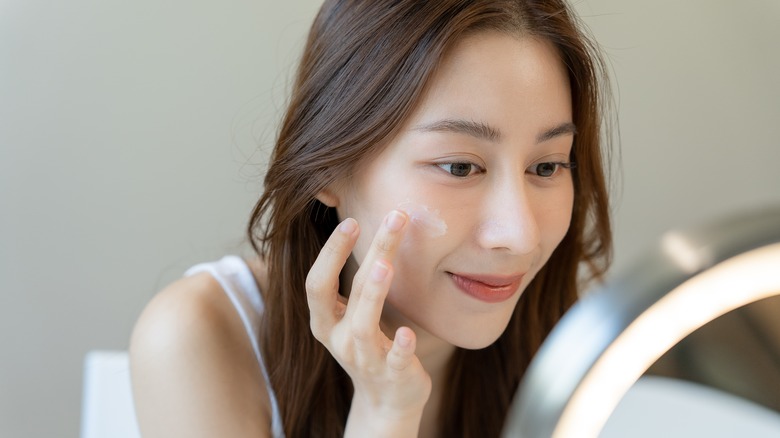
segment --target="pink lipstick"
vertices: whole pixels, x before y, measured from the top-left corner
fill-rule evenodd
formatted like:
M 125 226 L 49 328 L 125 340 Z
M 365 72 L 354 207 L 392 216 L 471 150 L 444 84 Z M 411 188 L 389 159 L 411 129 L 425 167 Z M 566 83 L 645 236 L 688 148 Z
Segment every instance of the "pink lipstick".
M 450 277 L 458 288 L 467 294 L 479 300 L 490 303 L 496 303 L 505 301 L 512 297 L 517 291 L 524 275 L 501 276 L 493 275 L 469 274 L 457 274 L 449 272 Z

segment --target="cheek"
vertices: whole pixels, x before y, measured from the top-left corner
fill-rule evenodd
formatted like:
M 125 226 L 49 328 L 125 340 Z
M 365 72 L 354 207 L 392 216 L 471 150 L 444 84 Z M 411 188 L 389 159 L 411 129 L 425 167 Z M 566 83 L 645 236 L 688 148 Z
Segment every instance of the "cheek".
M 438 210 L 432 208 L 421 202 L 412 201 L 408 193 L 414 193 L 414 189 L 397 183 L 389 183 L 380 178 L 369 181 L 354 193 L 346 201 L 340 213 L 342 218 L 347 217 L 352 217 L 357 220 L 360 227 L 360 234 L 353 253 L 360 263 L 365 257 L 378 231 L 383 224 L 385 216 L 394 209 L 404 211 L 410 219 L 405 230 L 401 248 L 412 247 L 421 239 L 433 236 L 443 236 L 446 232 L 446 224 L 438 218 Z
M 547 259 L 566 235 L 570 225 L 573 208 L 574 190 L 572 181 L 559 181 L 554 185 L 542 186 L 533 186 L 528 192 L 530 206 L 539 236 L 538 256 L 543 265 Z
M 396 208 L 405 212 L 408 216 L 410 221 L 410 226 L 406 234 L 426 238 L 437 238 L 442 237 L 447 233 L 448 227 L 447 223 L 441 216 L 439 210 L 423 203 L 420 203 L 409 200 L 399 204 Z
M 454 251 L 453 244 L 457 239 L 457 225 L 452 229 L 450 224 L 453 220 L 447 211 L 442 212 L 434 203 L 407 200 L 396 207 L 408 215 L 410 220 L 408 224 L 395 261 L 396 275 L 394 283 L 404 283 L 407 288 L 413 285 L 415 289 L 431 287 L 436 280 L 435 275 L 442 260 L 446 258 L 448 254 Z
M 573 187 L 566 190 L 562 190 L 550 199 L 543 201 L 545 206 L 540 212 L 540 217 L 537 218 L 538 223 L 542 225 L 544 240 L 548 246 L 547 252 L 551 253 L 565 236 L 570 226 L 573 207 L 574 196 Z
M 352 216 L 358 223 L 360 228 L 360 234 L 353 250 L 353 255 L 360 266 L 367 254 L 383 220 L 384 216 L 380 213 L 384 210 L 377 210 L 372 211 L 368 210 L 364 211 L 355 211 Z

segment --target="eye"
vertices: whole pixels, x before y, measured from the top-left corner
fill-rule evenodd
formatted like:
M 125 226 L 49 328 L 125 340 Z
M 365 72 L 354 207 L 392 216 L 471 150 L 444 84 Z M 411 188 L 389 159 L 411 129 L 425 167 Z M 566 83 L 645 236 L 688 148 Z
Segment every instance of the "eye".
M 558 172 L 560 168 L 571 169 L 576 167 L 576 163 L 572 162 L 544 162 L 535 164 L 528 168 L 528 172 L 533 174 L 533 175 L 545 178 L 550 178 L 554 176 Z
M 456 162 L 452 163 L 439 163 L 435 165 L 453 176 L 460 178 L 464 178 L 470 176 L 475 173 L 484 171 L 483 169 L 477 165 L 473 163 L 467 162 Z

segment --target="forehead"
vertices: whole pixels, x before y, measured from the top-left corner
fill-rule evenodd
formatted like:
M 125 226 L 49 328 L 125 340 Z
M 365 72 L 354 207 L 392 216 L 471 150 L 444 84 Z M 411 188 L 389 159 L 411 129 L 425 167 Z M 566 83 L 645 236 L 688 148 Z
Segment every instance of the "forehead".
M 407 128 L 444 119 L 476 120 L 487 123 L 512 136 L 522 135 L 529 136 L 531 131 L 571 121 L 571 93 L 567 72 L 554 46 L 545 40 L 532 37 L 521 37 L 494 31 L 471 34 L 455 44 L 445 55 L 429 83 L 421 101 L 407 123 Z

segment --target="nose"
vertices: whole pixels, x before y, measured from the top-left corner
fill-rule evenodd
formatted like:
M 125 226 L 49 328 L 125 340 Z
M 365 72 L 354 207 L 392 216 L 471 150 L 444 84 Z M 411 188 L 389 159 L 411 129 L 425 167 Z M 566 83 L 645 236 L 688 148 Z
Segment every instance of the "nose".
M 480 246 L 487 249 L 503 250 L 513 254 L 528 254 L 538 247 L 540 243 L 540 231 L 535 212 L 535 202 L 533 196 L 524 185 L 522 178 L 518 180 L 494 186 L 484 199 L 483 215 L 477 231 L 477 239 Z

